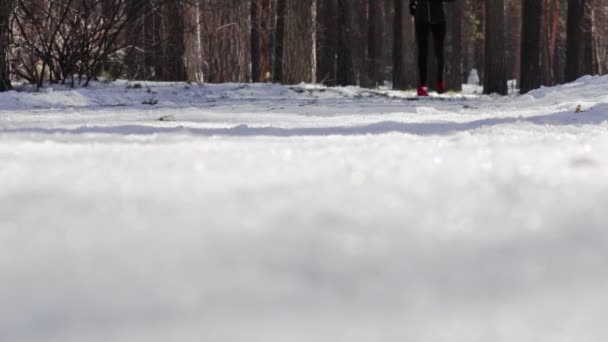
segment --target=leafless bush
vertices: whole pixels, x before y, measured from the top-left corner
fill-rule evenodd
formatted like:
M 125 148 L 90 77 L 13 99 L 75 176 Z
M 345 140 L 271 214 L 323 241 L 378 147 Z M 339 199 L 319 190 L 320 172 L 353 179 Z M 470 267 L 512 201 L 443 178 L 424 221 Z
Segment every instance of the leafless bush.
M 68 83 L 73 87 L 77 79 L 79 85 L 87 86 L 91 80 L 99 75 L 105 65 L 114 58 L 118 58 L 120 53 L 126 46 L 119 39 L 129 22 L 138 19 L 137 14 L 144 1 L 104 0 L 18 0 L 13 22 L 16 32 L 14 39 L 16 64 L 15 72 L 21 77 L 40 86 L 45 79 L 53 82 Z

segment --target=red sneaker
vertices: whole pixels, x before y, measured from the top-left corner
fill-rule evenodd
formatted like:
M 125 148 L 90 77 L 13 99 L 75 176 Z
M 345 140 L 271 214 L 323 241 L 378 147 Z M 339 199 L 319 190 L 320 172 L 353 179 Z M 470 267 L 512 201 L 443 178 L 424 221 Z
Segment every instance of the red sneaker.
M 444 82 L 438 82 L 436 86 L 436 90 L 438 94 L 442 94 L 445 93 L 445 86 Z
M 421 97 L 428 97 L 429 95 L 427 88 L 424 86 L 418 86 L 417 91 L 417 95 Z

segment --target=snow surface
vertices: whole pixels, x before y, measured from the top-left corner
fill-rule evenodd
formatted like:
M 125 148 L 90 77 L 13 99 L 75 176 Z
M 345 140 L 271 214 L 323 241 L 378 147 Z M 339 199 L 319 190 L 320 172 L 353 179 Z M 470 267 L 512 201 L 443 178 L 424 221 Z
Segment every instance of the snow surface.
M 464 95 L 446 95 L 423 101 L 409 101 L 413 93 L 304 85 L 202 85 L 114 82 L 76 90 L 62 89 L 0 93 L 0 341 L 15 342 L 129 341 L 328 342 L 413 341 L 417 342 L 606 341 L 608 330 L 604 320 L 608 310 L 608 213 L 608 77 L 585 77 L 572 84 L 538 90 L 524 96 L 492 97 L 476 95 L 479 89 L 468 85 Z

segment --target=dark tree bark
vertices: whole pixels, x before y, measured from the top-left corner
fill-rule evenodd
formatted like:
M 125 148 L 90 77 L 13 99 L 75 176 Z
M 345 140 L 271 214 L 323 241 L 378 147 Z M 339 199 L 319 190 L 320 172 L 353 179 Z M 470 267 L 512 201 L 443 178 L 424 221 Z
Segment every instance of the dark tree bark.
M 203 65 L 203 56 L 201 36 L 201 13 L 199 0 L 195 0 L 190 3 L 185 5 L 184 22 L 184 56 L 186 72 L 186 78 L 188 82 L 200 83 L 204 82 Z
M 463 58 L 462 53 L 463 49 L 462 38 L 463 12 L 463 5 L 462 1 L 457 1 L 448 5 L 448 48 L 446 52 L 446 90 L 461 91 L 463 82 Z
M 277 0 L 276 18 L 275 37 L 275 53 L 274 57 L 273 78 L 274 82 L 281 83 L 283 80 L 283 65 L 284 47 L 285 25 L 286 4 L 286 0 Z
M 506 28 L 505 45 L 506 43 L 505 51 L 507 79 L 511 80 L 515 79 L 520 80 L 521 60 L 521 54 L 522 10 L 522 0 L 511 0 L 506 2 L 506 18 L 508 18 L 508 24 Z
M 557 39 L 560 16 L 559 9 L 560 9 L 559 0 L 544 0 L 543 17 L 543 21 L 541 39 L 541 85 L 551 86 L 557 84 L 555 63 L 556 59 Z
M 252 78 L 252 82 L 260 82 L 262 78 L 260 74 L 261 67 L 260 28 L 260 0 L 251 0 L 250 8 L 251 34 L 251 58 Z
M 403 26 L 404 42 L 402 46 L 405 47 L 403 52 L 404 58 L 404 69 L 405 73 L 404 78 L 404 84 L 406 89 L 416 88 L 417 82 L 417 49 L 415 48 L 416 44 L 414 18 L 408 13 L 404 13 L 405 18 Z
M 404 43 L 405 39 L 404 34 L 404 0 L 394 0 L 393 35 L 393 88 L 399 90 L 406 90 L 408 85 L 405 78 Z
M 369 66 L 367 54 L 368 48 L 368 4 L 369 0 L 350 0 L 351 16 L 352 21 L 350 25 L 351 29 L 350 34 L 350 44 L 352 45 L 353 61 L 353 72 L 354 76 L 353 85 L 370 86 L 371 83 L 369 75 Z M 378 0 L 372 0 L 370 1 L 378 2 Z
M 348 0 L 338 0 L 338 34 L 337 57 L 337 84 L 343 86 L 355 84 L 355 77 L 353 61 L 354 54 L 353 47 L 353 30 L 352 26 L 353 20 L 353 16 L 351 2 Z
M 463 59 L 462 63 L 463 67 L 463 80 L 466 82 L 468 79 L 468 75 L 472 67 L 471 48 L 472 44 L 471 43 L 472 39 L 473 31 L 471 23 L 471 15 L 467 11 L 463 17 L 463 32 L 462 39 Z M 467 1 L 463 1 L 464 2 L 467 6 Z
M 167 1 L 163 7 L 164 34 L 163 45 L 163 63 L 160 76 L 161 80 L 170 81 L 186 81 L 186 73 L 184 61 L 185 50 L 184 37 L 184 18 L 183 3 L 180 1 Z
M 491 94 L 496 93 L 502 95 L 507 95 L 508 91 L 507 85 L 505 63 L 505 44 L 504 27 L 505 11 L 504 0 L 486 0 L 486 7 L 485 51 L 484 74 L 484 94 Z
M 259 71 L 261 80 L 267 82 L 271 80 L 272 51 L 271 50 L 272 45 L 271 42 L 272 40 L 273 24 L 272 20 L 273 16 L 273 0 L 261 0 L 260 19 L 260 69 Z
M 584 8 L 583 31 L 583 61 L 591 61 L 591 63 L 586 63 L 582 65 L 583 73 L 585 75 L 593 75 L 597 73 L 598 65 L 598 61 L 596 57 L 594 39 L 594 34 L 596 34 L 594 26 L 594 20 L 597 0 L 586 0 Z
M 315 21 L 316 9 L 314 0 L 287 0 L 285 23 L 283 81 L 285 83 L 293 84 L 302 82 L 313 83 L 316 81 L 316 41 L 315 32 L 316 28 Z
M 571 82 L 584 75 L 593 73 L 593 58 L 591 36 L 592 22 L 587 9 L 590 0 L 568 0 L 567 30 L 566 65 L 565 78 L 566 82 Z
M 485 54 L 485 38 L 484 40 L 486 18 L 485 16 L 486 0 L 475 0 L 472 2 L 477 4 L 474 10 L 475 28 L 473 38 L 474 36 L 474 53 L 473 66 L 478 72 L 480 79 L 482 85 L 483 85 L 484 75 L 485 70 L 484 66 Z
M 270 54 L 270 44 L 271 26 L 270 22 L 271 12 L 271 0 L 251 0 L 251 53 L 252 75 L 252 82 L 259 82 L 268 81 L 270 70 L 271 61 Z
M 595 31 L 594 35 L 594 50 L 597 62 L 597 68 L 596 72 L 601 75 L 608 73 L 608 41 L 605 39 L 608 35 L 608 21 L 605 19 L 608 18 L 608 0 L 595 0 L 599 2 L 599 4 L 595 9 L 593 23 Z
M 162 58 L 163 54 L 162 33 L 162 17 L 159 10 L 156 7 L 151 1 L 147 1 L 147 9 L 149 12 L 145 14 L 144 25 L 144 44 L 146 49 L 145 62 L 147 78 L 152 79 L 159 79 L 162 74 L 162 66 L 163 62 Z
M 149 4 L 145 3 L 139 4 L 139 0 L 128 0 L 128 13 L 129 23 L 125 30 L 125 36 L 124 38 L 127 44 L 126 55 L 124 59 L 124 70 L 128 79 L 145 79 L 149 76 L 145 72 L 146 67 L 145 64 L 144 55 L 142 52 L 145 43 L 143 38 L 144 26 L 144 17 L 149 11 Z
M 250 33 L 251 27 L 249 19 L 251 0 L 205 0 L 200 2 L 202 14 L 201 24 L 202 28 L 202 41 L 204 61 L 203 65 L 206 82 L 213 83 L 236 82 L 249 82 L 251 78 L 251 46 Z
M 317 80 L 328 86 L 336 86 L 336 59 L 338 39 L 337 22 L 337 0 L 318 0 L 317 11 L 317 58 L 318 62 L 317 69 Z
M 8 54 L 10 38 L 9 37 L 10 33 L 9 22 L 13 4 L 11 0 L 3 0 L 0 4 L 0 91 L 6 91 L 12 89 L 10 80 L 10 76 L 8 58 Z
M 383 83 L 384 79 L 383 66 L 383 38 L 384 34 L 383 27 L 383 21 L 385 16 L 384 11 L 384 2 L 377 0 L 368 0 L 368 34 L 367 39 L 368 43 L 368 47 L 367 51 L 368 55 L 368 82 L 367 86 L 376 87 Z
M 521 40 L 521 59 L 520 82 L 520 93 L 524 94 L 532 90 L 540 87 L 541 83 L 541 28 L 543 16 L 543 5 L 542 1 L 536 0 L 523 0 L 522 9 L 522 37 L 526 38 Z

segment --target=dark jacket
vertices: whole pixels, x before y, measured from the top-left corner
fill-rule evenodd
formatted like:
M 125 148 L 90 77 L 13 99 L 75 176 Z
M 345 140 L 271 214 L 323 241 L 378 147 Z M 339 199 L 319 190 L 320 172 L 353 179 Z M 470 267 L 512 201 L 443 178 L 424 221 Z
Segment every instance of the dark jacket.
M 446 18 L 444 6 L 444 2 L 451 2 L 455 0 L 410 0 L 410 12 L 415 18 L 416 24 L 432 24 L 444 22 L 446 21 Z

